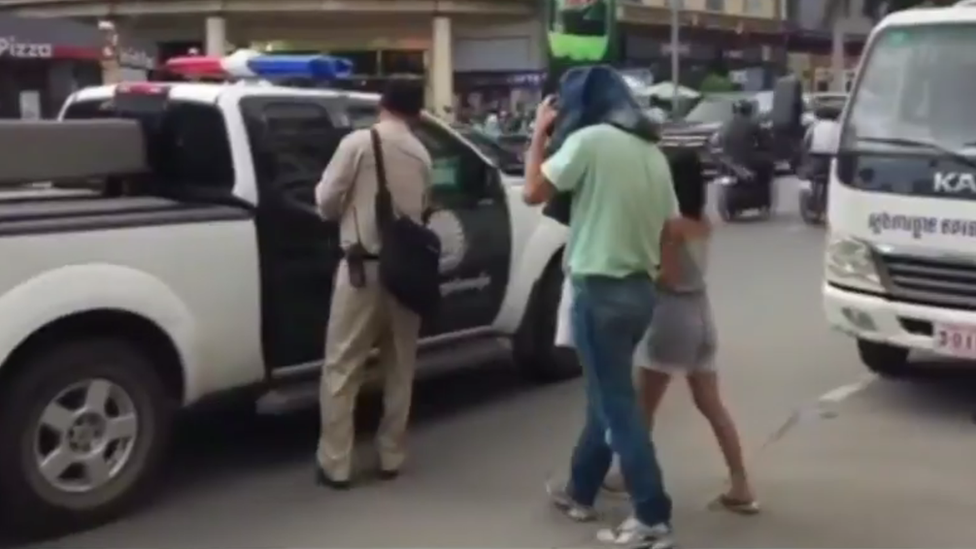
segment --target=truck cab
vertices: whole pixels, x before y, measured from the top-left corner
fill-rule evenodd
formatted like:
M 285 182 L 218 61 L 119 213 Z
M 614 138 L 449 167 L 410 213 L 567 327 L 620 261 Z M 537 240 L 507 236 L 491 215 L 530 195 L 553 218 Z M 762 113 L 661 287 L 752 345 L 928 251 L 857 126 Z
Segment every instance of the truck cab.
M 57 155 L 84 148 L 86 137 L 71 131 L 94 121 L 111 118 L 145 154 L 145 171 L 118 175 L 60 173 L 54 182 L 35 189 L 29 182 L 56 178 L 39 172 L 24 184 L 32 189 L 28 194 L 0 191 L 0 253 L 18 260 L 0 271 L 0 505 L 7 523 L 28 533 L 91 526 L 127 512 L 139 500 L 155 494 L 176 412 L 229 398 L 287 409 L 314 404 L 324 347 L 334 272 L 341 255 L 337 224 L 321 220 L 314 205 L 314 189 L 340 140 L 355 128 L 370 125 L 378 112 L 378 96 L 262 83 L 131 83 L 82 89 L 67 99 L 59 122 L 44 122 L 45 134 L 56 137 Z M 563 275 L 560 260 L 568 229 L 521 202 L 520 181 L 504 175 L 497 164 L 442 120 L 426 115 L 417 121 L 412 130 L 428 149 L 435 165 L 430 225 L 442 240 L 441 291 L 444 299 L 436 316 L 424 320 L 418 361 L 418 376 L 464 364 L 460 350 L 489 343 L 510 350 L 519 371 L 535 381 L 554 381 L 579 375 L 579 364 L 555 350 L 555 321 Z M 17 128 L 9 127 L 0 136 L 15 139 Z M 5 170 L 17 170 L 17 154 Z M 11 184 L 0 169 L 0 184 Z M 105 166 L 112 153 L 101 150 Z M 242 62 L 260 58 L 252 52 Z
M 889 15 L 871 32 L 849 100 L 841 117 L 837 149 L 831 172 L 828 214 L 829 237 L 826 252 L 823 292 L 826 317 L 832 326 L 856 339 L 861 360 L 870 370 L 887 376 L 906 372 L 912 350 L 970 361 L 976 358 L 976 111 L 970 106 L 976 91 L 976 3 L 969 1 L 951 7 L 908 10 Z

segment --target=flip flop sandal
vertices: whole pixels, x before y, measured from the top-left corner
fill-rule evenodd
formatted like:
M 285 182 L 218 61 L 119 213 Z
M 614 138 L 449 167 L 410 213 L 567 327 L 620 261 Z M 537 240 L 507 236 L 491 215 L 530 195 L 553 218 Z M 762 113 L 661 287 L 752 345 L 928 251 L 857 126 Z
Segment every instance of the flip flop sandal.
M 761 510 L 759 503 L 754 500 L 749 500 L 745 501 L 730 497 L 726 494 L 723 494 L 714 500 L 710 507 L 714 510 L 725 510 L 736 514 L 749 516 L 759 514 Z

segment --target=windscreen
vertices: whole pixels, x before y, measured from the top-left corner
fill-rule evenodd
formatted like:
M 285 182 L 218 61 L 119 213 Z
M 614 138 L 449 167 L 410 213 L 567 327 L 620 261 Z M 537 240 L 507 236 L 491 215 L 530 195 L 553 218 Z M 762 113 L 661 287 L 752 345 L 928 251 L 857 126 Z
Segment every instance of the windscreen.
M 685 120 L 692 122 L 717 123 L 724 123 L 731 119 L 733 115 L 732 109 L 735 98 L 723 96 L 717 97 L 707 97 L 703 99 L 685 116 Z
M 976 24 L 955 23 L 891 28 L 884 30 L 875 38 L 862 65 L 860 79 L 850 99 L 849 113 L 843 127 L 840 150 L 858 152 L 895 152 L 909 154 L 932 154 L 932 149 L 904 143 L 877 142 L 878 138 L 895 138 L 935 144 L 944 149 L 959 152 L 976 146 L 976 54 Z
M 215 106 L 209 104 L 169 100 L 161 111 L 157 123 L 147 124 L 147 144 L 154 175 L 172 185 L 184 184 L 216 190 L 231 190 L 234 184 L 234 172 L 228 135 L 222 114 Z M 89 119 L 122 117 L 116 110 L 114 100 L 81 100 L 68 105 L 63 115 L 64 119 Z

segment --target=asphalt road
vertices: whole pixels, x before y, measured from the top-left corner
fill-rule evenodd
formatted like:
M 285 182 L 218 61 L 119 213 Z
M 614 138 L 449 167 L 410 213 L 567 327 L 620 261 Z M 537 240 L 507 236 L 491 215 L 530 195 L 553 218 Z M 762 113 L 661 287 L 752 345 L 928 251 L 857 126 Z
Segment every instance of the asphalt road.
M 706 425 L 690 404 L 683 386 L 675 386 L 663 408 L 656 439 L 675 504 L 677 534 L 684 547 L 964 547 L 976 540 L 975 424 L 976 392 L 971 377 L 953 372 L 922 376 L 912 382 L 866 381 L 851 341 L 825 327 L 819 297 L 823 230 L 802 225 L 796 212 L 793 184 L 782 183 L 780 213 L 773 221 L 720 226 L 714 246 L 710 277 L 720 336 L 720 364 L 728 399 L 743 431 L 765 513 L 749 519 L 706 510 L 706 504 L 722 487 L 723 470 Z M 314 414 L 186 427 L 180 437 L 177 462 L 167 490 L 153 506 L 121 522 L 43 545 L 50 547 L 96 548 L 132 547 L 595 547 L 594 526 L 571 524 L 547 506 L 542 485 L 548 474 L 562 474 L 583 417 L 580 382 L 539 388 L 525 387 L 505 365 L 494 364 L 422 385 L 413 433 L 412 459 L 403 477 L 391 483 L 368 483 L 343 494 L 314 487 L 311 466 L 317 428 Z M 801 407 L 809 412 L 781 439 L 757 451 L 772 434 Z M 627 512 L 624 501 L 606 500 L 600 506 L 616 518 Z M 817 398 L 830 392 L 841 399 L 815 414 Z M 362 445 L 362 462 L 370 461 L 369 446 Z M 370 418 L 366 418 L 363 439 L 368 439 Z

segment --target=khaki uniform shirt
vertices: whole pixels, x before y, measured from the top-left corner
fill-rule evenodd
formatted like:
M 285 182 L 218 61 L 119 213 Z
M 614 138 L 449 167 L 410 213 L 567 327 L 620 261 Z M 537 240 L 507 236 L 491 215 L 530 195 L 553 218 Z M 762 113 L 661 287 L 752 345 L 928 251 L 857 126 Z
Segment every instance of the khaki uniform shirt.
M 316 188 L 316 203 L 323 219 L 340 221 L 340 245 L 344 251 L 360 240 L 367 253 L 375 254 L 379 252 L 380 240 L 374 208 L 378 182 L 369 129 L 360 129 L 349 134 L 342 140 Z M 427 150 L 405 123 L 386 119 L 375 125 L 380 137 L 388 186 L 397 212 L 421 223 L 432 179 L 432 160 Z

